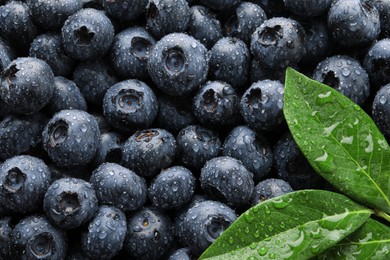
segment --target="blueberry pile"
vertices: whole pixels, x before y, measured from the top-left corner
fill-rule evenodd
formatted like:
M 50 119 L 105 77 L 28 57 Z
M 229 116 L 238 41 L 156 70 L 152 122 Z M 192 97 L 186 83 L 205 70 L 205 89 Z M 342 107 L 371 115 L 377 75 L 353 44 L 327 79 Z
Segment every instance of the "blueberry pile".
M 239 215 L 252 206 L 267 199 L 300 189 L 334 189 L 316 173 L 293 140 L 283 116 L 284 77 L 286 67 L 293 67 L 309 76 L 334 88 L 361 106 L 371 115 L 385 136 L 390 138 L 390 0 L 247 0 L 55 0 L 0 0 L 0 259 L 193 259 L 198 257 Z

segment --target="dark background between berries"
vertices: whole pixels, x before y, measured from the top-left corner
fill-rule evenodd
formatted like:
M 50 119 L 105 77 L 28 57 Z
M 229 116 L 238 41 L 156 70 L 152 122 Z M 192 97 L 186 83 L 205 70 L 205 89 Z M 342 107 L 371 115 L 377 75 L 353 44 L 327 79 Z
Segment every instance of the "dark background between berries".
M 317 175 L 294 142 L 282 116 L 285 68 L 290 66 L 336 89 L 356 102 L 372 117 L 386 138 L 390 138 L 390 0 L 329 0 L 319 1 L 269 0 L 126 0 L 120 1 L 98 0 L 22 1 L 0 0 L 0 259 L 95 259 L 195 259 L 245 210 L 259 202 L 295 190 L 310 188 L 335 190 L 332 186 Z

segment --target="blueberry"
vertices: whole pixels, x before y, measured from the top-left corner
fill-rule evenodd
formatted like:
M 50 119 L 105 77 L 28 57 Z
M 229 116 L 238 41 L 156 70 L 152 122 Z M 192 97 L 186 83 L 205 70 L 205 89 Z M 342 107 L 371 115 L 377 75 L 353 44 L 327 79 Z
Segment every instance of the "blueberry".
M 200 0 L 200 3 L 214 10 L 219 11 L 225 11 L 234 8 L 236 4 L 237 4 L 241 1 L 239 0 Z
M 363 65 L 369 75 L 370 80 L 375 87 L 379 87 L 390 82 L 390 38 L 386 38 L 376 42 L 372 44 L 365 56 Z
M 187 31 L 190 35 L 205 45 L 206 48 L 210 49 L 219 39 L 223 37 L 221 23 L 217 18 L 215 13 L 208 8 L 204 6 L 198 5 L 194 5 L 189 10 L 190 14 L 189 25 L 188 23 Z
M 219 155 L 221 150 L 221 141 L 216 131 L 214 131 L 199 125 L 189 125 L 180 131 L 176 138 L 177 148 L 177 159 L 185 165 L 196 170 L 200 170 L 204 165 L 207 161 Z
M 169 256 L 168 260 L 190 260 L 194 258 L 189 247 L 184 247 L 186 248 L 181 248 L 177 250 Z
M 50 221 L 57 225 L 60 229 L 70 229 L 75 228 L 87 223 L 91 220 L 98 208 L 98 201 L 94 190 L 90 183 L 77 178 L 62 178 L 53 182 L 48 189 L 45 195 L 43 208 Z
M 293 191 L 289 183 L 281 179 L 277 179 L 272 178 L 268 179 L 267 179 L 260 182 L 255 186 L 255 190 L 253 194 L 252 203 L 253 206 L 264 201 L 275 197 L 280 196 Z
M 217 81 L 209 81 L 204 84 L 196 94 L 193 101 L 193 112 L 196 118 L 205 126 L 211 128 L 229 127 L 240 121 L 239 104 L 239 98 L 234 88 L 228 83 Z
M 37 58 L 25 57 L 27 58 L 18 58 L 14 60 L 6 67 L 1 75 L 1 100 L 5 102 L 15 113 L 26 114 L 31 114 L 36 112 L 43 108 L 47 104 L 48 104 L 53 94 L 54 88 L 54 75 L 51 69 L 47 63 Z
M 153 205 L 157 208 L 162 210 L 173 209 L 177 209 L 189 202 L 194 194 L 196 186 L 196 180 L 191 171 L 181 166 L 174 166 L 163 170 L 156 176 L 151 183 L 149 189 L 149 197 Z
M 153 208 L 146 207 L 129 216 L 127 226 L 127 234 L 123 248 L 128 254 L 128 256 L 138 259 L 159 259 L 169 250 L 174 239 L 173 232 L 173 224 L 167 215 Z
M 156 122 L 159 127 L 165 129 L 171 133 L 176 134 L 185 127 L 197 122 L 193 114 L 192 109 L 192 96 L 175 97 L 161 93 L 157 98 L 158 98 L 159 109 L 156 118 Z
M 274 160 L 278 178 L 288 182 L 294 190 L 309 189 L 319 187 L 319 185 L 322 180 L 309 163 L 295 142 L 289 131 L 283 135 L 279 139 L 274 148 Z
M 65 259 L 67 248 L 67 240 L 66 233 L 60 229 L 53 226 L 51 224 L 44 216 L 38 215 L 31 216 L 28 216 L 22 219 L 15 227 L 12 232 L 12 254 L 15 259 Z
M 80 90 L 74 82 L 68 79 L 61 76 L 54 77 L 54 90 L 53 95 L 47 107 L 48 111 L 52 114 L 59 112 L 62 110 L 76 109 L 86 111 L 87 109 L 87 104 Z
M 147 24 L 147 28 L 158 38 L 173 32 L 184 32 L 188 26 L 189 18 L 189 8 L 188 3 L 184 0 L 150 0 L 148 5 L 146 14 Z
M 139 80 L 129 79 L 118 83 L 109 88 L 106 93 L 103 100 L 103 114 L 107 121 L 116 129 L 121 132 L 126 133 L 151 126 L 157 114 L 158 104 L 156 97 L 152 89 L 145 83 Z
M 170 166 L 174 160 L 176 151 L 176 142 L 174 136 L 164 129 L 153 128 L 151 129 L 146 129 L 135 133 L 128 138 L 123 145 L 122 152 L 122 164 L 141 176 L 146 177 L 155 177 L 161 170 Z
M 390 109 L 389 105 L 390 99 L 390 83 L 386 85 L 379 89 L 375 95 L 372 105 L 372 117 L 374 121 L 383 134 L 387 137 L 390 137 Z
M 126 236 L 127 230 L 126 215 L 120 210 L 113 207 L 101 206 L 94 217 L 88 225 L 88 229 L 82 236 L 82 247 L 84 252 L 93 259 L 112 259 L 121 249 Z
M 101 133 L 99 141 L 99 144 L 95 155 L 90 164 L 93 168 L 95 168 L 105 162 L 119 163 L 121 159 L 121 155 L 122 141 L 123 137 L 119 133 L 112 131 L 114 132 L 107 132 Z
M 217 200 L 230 206 L 238 209 L 242 208 L 248 203 L 251 198 L 254 188 L 253 174 L 245 168 L 241 161 L 229 156 L 219 156 L 207 161 L 203 168 L 202 167 L 199 180 L 203 191 L 210 199 Z
M 237 218 L 234 210 L 222 203 L 215 201 L 207 200 L 196 204 L 186 212 L 184 223 L 184 234 L 185 244 L 190 248 L 194 255 L 199 255 L 217 239 Z
M 119 1 L 105 0 L 101 0 L 101 3 L 104 8 L 105 11 L 111 16 L 120 20 L 127 20 L 125 21 L 133 20 L 137 18 L 142 15 L 148 3 L 148 0 L 125 0 Z
M 94 117 L 85 111 L 73 109 L 75 110 L 62 110 L 50 119 L 43 132 L 43 145 L 51 160 L 61 167 L 68 167 L 68 168 L 86 164 L 91 161 L 95 154 L 99 143 L 99 138 L 100 134 L 97 123 Z
M 12 259 L 11 244 L 11 236 L 13 228 L 10 217 L 2 217 L 4 218 L 0 218 L 0 258 L 5 259 Z
M 226 35 L 239 38 L 247 44 L 250 44 L 252 34 L 253 34 L 257 27 L 259 27 L 267 18 L 265 11 L 258 5 L 250 2 L 240 2 L 233 13 L 224 24 L 224 30 L 225 28 Z
M 286 17 L 290 15 L 290 13 L 285 6 L 283 0 L 249 0 L 249 2 L 252 2 L 258 5 L 263 8 L 263 9 L 266 13 L 268 18 L 277 17 Z
M 275 17 L 267 20 L 259 26 L 253 34 L 251 40 L 251 51 L 255 59 L 256 59 L 264 66 L 272 69 L 283 68 L 296 64 L 305 55 L 305 49 L 304 45 L 306 36 L 303 28 L 297 21 L 282 17 Z
M 245 43 L 241 40 L 237 38 L 226 37 L 218 40 L 215 45 L 211 48 L 210 52 L 209 71 L 209 78 L 216 80 L 223 81 L 229 84 L 237 90 L 245 84 L 249 70 L 250 64 L 250 53 L 248 48 Z
M 206 80 L 208 69 L 208 65 L 207 50 L 205 46 L 192 37 L 182 33 L 173 33 L 165 36 L 154 45 L 148 60 L 148 71 L 151 78 L 158 88 L 169 95 L 177 96 L 181 96 L 192 93 L 201 84 Z
M 66 50 L 72 58 L 79 60 L 91 60 L 103 56 L 110 48 L 114 38 L 114 28 L 109 18 L 101 11 L 90 8 L 85 8 L 75 13 L 68 18 L 61 29 L 63 44 Z
M 257 131 L 271 131 L 282 126 L 285 123 L 283 113 L 283 108 L 284 86 L 279 81 L 264 80 L 253 83 L 245 92 L 242 96 L 240 103 L 241 113 L 246 123 L 252 128 Z
M 373 3 L 376 9 L 378 10 L 380 18 L 381 32 L 381 36 L 384 38 L 389 38 L 390 36 L 390 16 L 388 15 L 390 12 L 390 2 L 386 0 L 374 0 Z
M 32 20 L 32 14 L 30 8 L 26 4 L 21 1 L 9 1 L 5 4 L 0 6 L 0 35 L 8 40 L 20 53 L 25 54 L 32 40 L 36 37 L 37 31 L 36 27 Z
M 223 155 L 233 157 L 241 161 L 248 170 L 253 173 L 253 179 L 257 182 L 270 174 L 273 164 L 273 153 L 270 144 L 266 138 L 258 132 L 258 133 L 246 126 L 238 126 L 231 130 L 231 131 L 225 139 L 222 147 Z
M 96 59 L 98 60 L 84 62 L 80 62 L 73 72 L 73 79 L 76 84 L 79 88 L 87 102 L 95 105 L 102 106 L 104 96 L 107 90 L 113 85 L 118 82 L 118 80 L 114 72 L 110 66 L 109 63 L 102 59 Z
M 9 63 L 11 63 L 16 57 L 16 53 L 13 47 L 7 40 L 0 36 L 0 74 L 3 70 L 3 69 L 7 67 Z
M 27 3 L 31 10 L 32 14 L 32 18 L 35 24 L 44 29 L 48 31 L 59 31 L 68 17 L 73 14 L 82 9 L 83 0 L 59 0 L 55 1 L 35 0 L 28 0 Z
M 113 206 L 126 212 L 136 210 L 145 204 L 147 197 L 147 186 L 145 180 L 132 171 L 120 165 L 113 163 L 104 163 L 93 171 L 90 181 L 96 192 L 97 197 L 101 205 L 105 204 Z
M 33 211 L 39 209 L 42 205 L 43 197 L 51 182 L 51 174 L 47 166 L 41 159 L 27 155 L 19 155 L 6 160 L 0 167 L 0 203 L 1 207 L 7 209 L 8 214 L 17 213 L 24 213 Z
M 317 0 L 301 1 L 287 0 L 283 0 L 285 7 L 292 13 L 298 16 L 305 17 L 315 17 L 320 16 L 327 13 L 331 5 L 332 1 L 333 0 Z
M 278 81 L 284 84 L 286 68 L 277 68 L 271 69 L 263 65 L 258 61 L 256 59 L 252 59 L 251 63 L 250 72 L 250 83 L 254 83 L 261 80 L 267 80 L 265 79 Z M 291 66 L 295 68 L 297 67 L 295 66 Z
M 142 79 L 148 77 L 147 64 L 147 60 L 154 45 L 155 45 L 156 41 L 152 35 L 143 27 L 134 26 L 126 29 L 115 36 L 114 42 L 110 52 L 110 60 L 116 72 L 121 76 L 125 78 L 133 78 Z
M 343 55 L 335 55 L 327 58 L 319 63 L 313 73 L 313 79 L 332 87 L 359 105 L 364 104 L 370 94 L 370 84 L 368 75 L 364 68 L 360 65 L 359 61 L 349 56 Z
M 57 75 L 66 77 L 70 76 L 74 69 L 75 61 L 66 53 L 65 49 L 62 44 L 62 39 L 60 33 L 46 33 L 38 36 L 34 39 L 30 46 L 29 52 L 29 56 L 34 57 L 41 59 L 47 63 L 51 68 L 54 74 Z
M 380 32 L 380 19 L 378 11 L 370 0 L 334 0 L 332 3 L 328 13 L 328 27 L 332 37 L 336 42 L 344 46 L 357 46 L 366 45 L 370 43 L 378 37 Z
M 42 132 L 47 122 L 46 117 L 40 113 L 36 113 L 28 116 L 20 116 L 10 115 L 4 118 L 0 123 L 0 158 L 4 160 L 17 155 L 24 153 L 28 153 L 35 148 L 38 148 L 42 140 Z

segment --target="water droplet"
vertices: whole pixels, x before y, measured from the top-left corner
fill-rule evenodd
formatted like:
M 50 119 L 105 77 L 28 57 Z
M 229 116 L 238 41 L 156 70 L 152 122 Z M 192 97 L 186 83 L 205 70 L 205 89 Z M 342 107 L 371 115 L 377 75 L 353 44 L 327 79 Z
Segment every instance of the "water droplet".
M 289 202 L 287 201 L 285 201 L 281 198 L 277 198 L 273 200 L 273 206 L 277 209 L 282 209 L 288 206 L 289 204 Z
M 384 105 L 387 101 L 387 96 L 385 95 L 381 95 L 383 96 L 380 96 L 379 100 L 380 104 Z
M 368 144 L 366 148 L 365 147 L 365 152 L 367 153 L 371 153 L 373 150 L 373 139 L 371 134 L 367 135 L 367 136 L 365 140 L 367 143 Z
M 326 127 L 324 129 L 324 133 L 326 137 L 330 136 L 330 135 L 335 128 L 341 123 L 339 122 L 337 122 L 331 125 L 332 126 Z
M 231 245 L 232 243 L 233 245 L 234 241 L 233 237 L 229 237 L 229 239 L 228 240 Z
M 355 136 L 347 136 L 346 138 L 344 135 L 340 141 L 340 143 L 345 144 L 352 144 L 354 137 Z
M 261 247 L 258 251 L 259 255 L 262 256 L 266 255 L 268 251 L 268 248 L 264 247 Z
M 82 124 L 80 127 L 80 129 L 82 132 L 86 132 L 87 131 L 87 127 L 86 124 Z
M 265 207 L 265 213 L 270 214 L 271 212 L 268 206 L 267 205 L 263 206 Z
M 350 69 L 349 69 L 345 67 L 343 69 L 342 67 L 341 73 L 343 76 L 348 77 L 351 73 Z

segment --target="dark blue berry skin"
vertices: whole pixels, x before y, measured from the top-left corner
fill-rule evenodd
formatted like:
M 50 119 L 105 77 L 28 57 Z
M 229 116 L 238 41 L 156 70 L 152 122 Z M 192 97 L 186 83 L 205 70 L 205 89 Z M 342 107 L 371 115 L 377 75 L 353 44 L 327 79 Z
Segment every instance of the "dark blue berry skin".
M 378 41 L 374 43 L 368 50 L 365 56 L 364 60 L 363 65 L 367 72 L 370 78 L 372 85 L 377 88 L 382 86 L 390 82 L 390 39 L 386 38 Z
M 376 9 L 378 10 L 380 18 L 381 32 L 380 34 L 382 38 L 389 38 L 390 36 L 390 15 L 389 17 L 390 9 L 390 2 L 386 0 L 374 0 L 373 3 Z
M 117 74 L 124 78 L 131 78 L 144 79 L 148 77 L 147 64 L 147 60 L 154 45 L 155 45 L 156 41 L 152 35 L 143 27 L 136 26 L 128 28 L 116 35 L 114 41 L 113 45 L 110 51 L 110 60 L 113 67 Z
M 188 3 L 184 0 L 150 0 L 146 10 L 147 27 L 158 39 L 170 33 L 177 32 L 184 32 L 188 25 L 190 15 L 189 14 L 189 7 Z
M 77 66 L 73 72 L 73 79 L 76 84 L 79 88 L 87 102 L 98 106 L 102 106 L 103 99 L 106 92 L 111 86 L 118 82 L 117 76 L 115 74 L 108 62 L 102 59 L 97 60 L 84 62 L 80 62 Z
M 15 227 L 12 232 L 12 254 L 15 259 L 56 259 L 60 260 L 65 259 L 67 248 L 67 237 L 64 231 L 54 226 L 48 221 L 46 217 L 39 215 L 34 215 L 32 216 L 28 216 L 22 219 Z
M 99 143 L 100 132 L 96 121 L 94 117 L 85 111 L 73 109 L 74 110 L 63 110 L 56 114 L 50 119 L 43 132 L 43 145 L 45 150 L 51 159 L 57 166 L 69 168 L 86 164 L 91 161 L 95 154 Z
M 253 173 L 254 182 L 258 182 L 271 173 L 273 163 L 273 156 L 272 149 L 269 143 L 265 138 L 265 137 L 246 126 L 237 126 L 230 132 L 224 141 L 222 148 L 222 155 L 233 157 L 241 161 L 248 170 Z
M 324 19 L 315 18 L 311 19 L 302 19 L 298 18 L 297 21 L 303 26 L 306 35 L 305 46 L 306 51 L 299 63 L 302 67 L 310 67 L 310 70 L 312 70 L 311 68 L 316 66 L 319 62 L 329 55 L 332 48 L 332 44 L 331 37 L 328 30 L 326 22 Z
M 122 1 L 102 0 L 101 3 L 104 8 L 104 9 L 110 16 L 120 20 L 127 20 L 125 21 L 133 20 L 137 18 L 142 15 L 148 3 L 148 0 L 126 0 Z
M 86 232 L 82 236 L 82 247 L 87 256 L 93 259 L 112 259 L 121 249 L 127 233 L 127 223 L 125 214 L 117 208 L 105 206 L 101 206 L 94 217 L 89 224 Z
M 289 132 L 287 132 L 280 138 L 273 149 L 274 153 L 274 158 L 275 166 L 277 173 L 277 177 L 289 183 L 291 187 L 295 190 L 305 189 L 309 189 L 318 187 L 322 179 L 320 177 L 315 171 L 304 156 L 297 145 Z
M 194 5 L 189 10 L 190 14 L 190 18 L 189 23 L 187 29 L 188 34 L 196 39 L 202 43 L 206 48 L 210 49 L 219 39 L 223 37 L 222 27 L 220 22 L 217 18 L 215 13 L 208 8 L 204 6 L 198 5 Z
M 188 96 L 178 97 L 170 96 L 162 93 L 157 97 L 159 106 L 158 113 L 156 117 L 156 122 L 159 128 L 165 129 L 175 135 L 183 128 L 197 122 L 195 117 L 192 111 L 192 96 Z
M 5 259 L 12 259 L 11 244 L 11 236 L 13 228 L 10 217 L 2 217 L 4 218 L 0 218 L 0 258 Z
M 378 37 L 380 32 L 380 18 L 377 10 L 371 1 L 367 0 L 337 0 L 332 3 L 328 13 L 328 27 L 334 41 L 344 46 L 349 47 L 366 45 L 370 43 Z
M 39 146 L 42 140 L 42 132 L 47 122 L 47 117 L 40 113 L 37 113 L 32 115 L 26 116 L 19 116 L 11 115 L 4 118 L 0 123 L 0 158 L 4 160 L 19 154 L 26 153 Z
M 48 188 L 51 182 L 51 173 L 45 163 L 39 158 L 27 155 L 19 155 L 6 160 L 0 167 L 0 205 L 7 210 L 8 214 L 17 213 L 24 213 L 33 211 L 41 207 L 44 195 Z
M 151 78 L 158 88 L 162 91 L 173 96 L 182 96 L 191 93 L 196 90 L 199 85 L 203 83 L 206 79 L 208 71 L 208 64 L 207 51 L 206 47 L 197 40 L 192 37 L 182 33 L 173 33 L 165 36 L 155 44 L 149 57 L 148 62 L 148 71 Z
M 152 203 L 152 205 L 161 210 L 176 209 L 180 208 L 191 200 L 195 192 L 196 184 L 196 180 L 194 176 L 190 170 L 181 166 L 174 166 L 163 170 L 154 178 L 149 187 L 149 197 Z
M 47 31 L 59 31 L 68 17 L 73 14 L 82 9 L 83 1 L 81 0 L 63 0 L 57 1 L 35 0 L 27 0 L 27 3 L 31 10 L 32 14 L 32 18 L 35 24 Z
M 128 255 L 126 255 L 137 259 L 160 259 L 170 248 L 174 240 L 173 231 L 173 224 L 167 215 L 154 208 L 146 207 L 134 213 L 128 218 L 127 229 L 127 235 L 124 243 L 123 248 Z
M 251 37 L 254 32 L 267 18 L 265 11 L 261 7 L 256 4 L 249 2 L 240 2 L 236 8 L 234 12 L 227 20 L 224 24 L 224 28 L 227 35 L 231 37 L 235 37 L 239 38 L 247 44 L 250 45 Z
M 368 75 L 364 68 L 360 65 L 359 61 L 349 56 L 343 55 L 335 55 L 327 58 L 319 63 L 313 73 L 313 79 L 332 87 L 359 105 L 364 104 L 370 94 L 370 84 Z
M 47 63 L 37 58 L 25 57 L 27 58 L 18 58 L 10 63 L 4 70 L 1 76 L 1 100 L 5 102 L 12 111 L 21 114 L 31 114 L 36 112 L 43 108 L 47 104 L 48 104 L 53 94 L 54 88 L 54 75 L 51 69 Z
M 57 75 L 66 77 L 70 76 L 74 69 L 75 61 L 66 53 L 65 49 L 62 44 L 62 39 L 60 33 L 46 33 L 38 36 L 34 39 L 30 46 L 29 52 L 29 56 L 44 60 L 51 68 L 54 74 Z
M 196 204 L 187 210 L 183 224 L 184 238 L 184 242 L 191 250 L 194 255 L 198 256 L 210 246 L 237 218 L 236 214 L 233 209 L 222 203 L 215 201 L 207 200 Z
M 287 0 L 283 0 L 286 9 L 292 13 L 298 16 L 305 17 L 316 17 L 327 13 L 331 5 L 332 1 L 333 0 L 307 0 L 301 1 Z
M 251 2 L 256 4 L 260 6 L 266 13 L 268 18 L 277 17 L 287 17 L 291 14 L 290 13 L 285 6 L 283 0 L 248 0 L 248 2 Z
M 32 14 L 30 8 L 24 3 L 20 1 L 10 1 L 4 5 L 0 6 L 0 35 L 5 38 L 22 54 L 28 54 L 26 51 L 32 41 L 36 36 L 37 30 L 32 20 Z
M 239 97 L 233 87 L 227 83 L 218 81 L 207 81 L 196 94 L 193 101 L 193 112 L 196 118 L 205 126 L 213 129 L 232 126 L 240 120 L 239 105 Z
M 135 172 L 115 163 L 104 163 L 93 171 L 90 182 L 95 190 L 100 205 L 109 205 L 125 211 L 124 212 L 137 210 L 145 204 L 147 197 L 147 185 L 144 179 L 138 176 Z
M 153 128 L 151 129 L 146 129 L 135 133 L 128 138 L 123 145 L 122 152 L 122 164 L 126 167 L 132 170 L 139 175 L 143 177 L 154 177 L 163 169 L 169 167 L 175 159 L 176 145 L 175 137 L 170 133 L 163 129 Z
M 92 60 L 103 56 L 110 48 L 114 38 L 114 28 L 109 18 L 101 11 L 90 8 L 85 8 L 70 16 L 65 22 L 61 30 L 62 34 L 63 45 L 70 56 L 75 59 L 84 61 L 88 60 Z
M 168 260 L 190 260 L 194 258 L 192 255 L 191 251 L 189 247 L 184 247 L 186 248 L 181 248 L 172 253 L 169 257 Z
M 111 132 L 107 132 L 101 133 L 98 147 L 94 157 L 90 163 L 93 168 L 97 168 L 100 165 L 105 162 L 119 163 L 121 159 L 122 139 L 124 138 L 118 133 L 113 131 Z
M 9 63 L 11 63 L 16 57 L 16 53 L 13 47 L 7 40 L 0 36 L 0 74 L 3 70 L 3 69 L 7 67 Z
M 196 170 L 200 170 L 204 165 L 207 161 L 219 155 L 221 151 L 221 141 L 216 131 L 214 131 L 199 125 L 189 125 L 180 131 L 176 138 L 177 148 L 177 159 L 182 163 L 187 166 Z
M 68 79 L 61 76 L 54 77 L 54 90 L 53 95 L 49 103 L 46 108 L 52 115 L 62 110 L 76 109 L 80 110 L 87 111 L 87 104 L 80 90 L 77 86 L 73 81 Z
M 106 119 L 115 129 L 128 135 L 130 133 L 140 129 L 148 128 L 153 122 L 157 114 L 158 108 L 158 104 L 157 99 L 152 89 L 145 83 L 139 80 L 133 79 L 129 79 L 118 83 L 109 88 L 106 93 L 103 100 L 103 114 Z
M 209 78 L 216 80 L 222 81 L 227 83 L 237 90 L 245 84 L 249 70 L 250 64 L 250 53 L 248 48 L 246 44 L 241 40 L 237 38 L 226 37 L 219 39 L 209 52 L 210 56 L 209 67 Z
M 252 59 L 251 63 L 250 72 L 250 79 L 249 79 L 251 83 L 254 83 L 261 80 L 267 80 L 265 79 L 271 80 L 275 80 L 284 83 L 286 70 L 285 68 L 281 68 L 271 69 L 263 65 L 258 61 L 256 59 Z
M 291 19 L 280 17 L 276 17 L 267 20 L 259 26 L 253 34 L 251 40 L 251 51 L 255 59 L 256 59 L 264 66 L 272 69 L 285 68 L 288 66 L 292 66 L 297 63 L 298 63 L 305 53 L 305 32 L 303 27 L 297 22 Z
M 254 83 L 249 87 L 241 97 L 240 106 L 240 110 L 245 121 L 250 127 L 256 131 L 272 131 L 284 125 L 283 107 L 284 85 L 278 81 L 264 80 Z
M 89 222 L 94 215 L 98 208 L 98 201 L 94 190 L 90 183 L 77 178 L 62 178 L 53 182 L 48 189 L 45 195 L 43 208 L 50 221 L 62 229 L 70 229 L 79 227 Z
M 271 178 L 272 179 L 267 179 L 260 182 L 255 186 L 255 189 L 253 195 L 252 202 L 252 206 L 253 206 L 266 200 L 279 196 L 283 195 L 290 192 L 293 192 L 293 190 L 289 184 L 289 183 L 281 179 L 277 179 Z
M 253 174 L 247 170 L 241 161 L 229 156 L 219 156 L 207 161 L 203 168 L 201 170 L 200 179 L 199 179 L 201 187 L 204 192 L 210 199 L 219 201 L 237 209 L 243 208 L 250 201 L 254 188 Z
M 235 7 L 240 1 L 241 0 L 200 0 L 200 3 L 214 10 L 219 11 L 224 11 L 229 10 Z
M 386 85 L 379 89 L 375 95 L 372 105 L 372 117 L 374 121 L 378 127 L 381 131 L 387 138 L 390 137 L 390 108 L 389 104 L 390 102 L 390 83 Z

